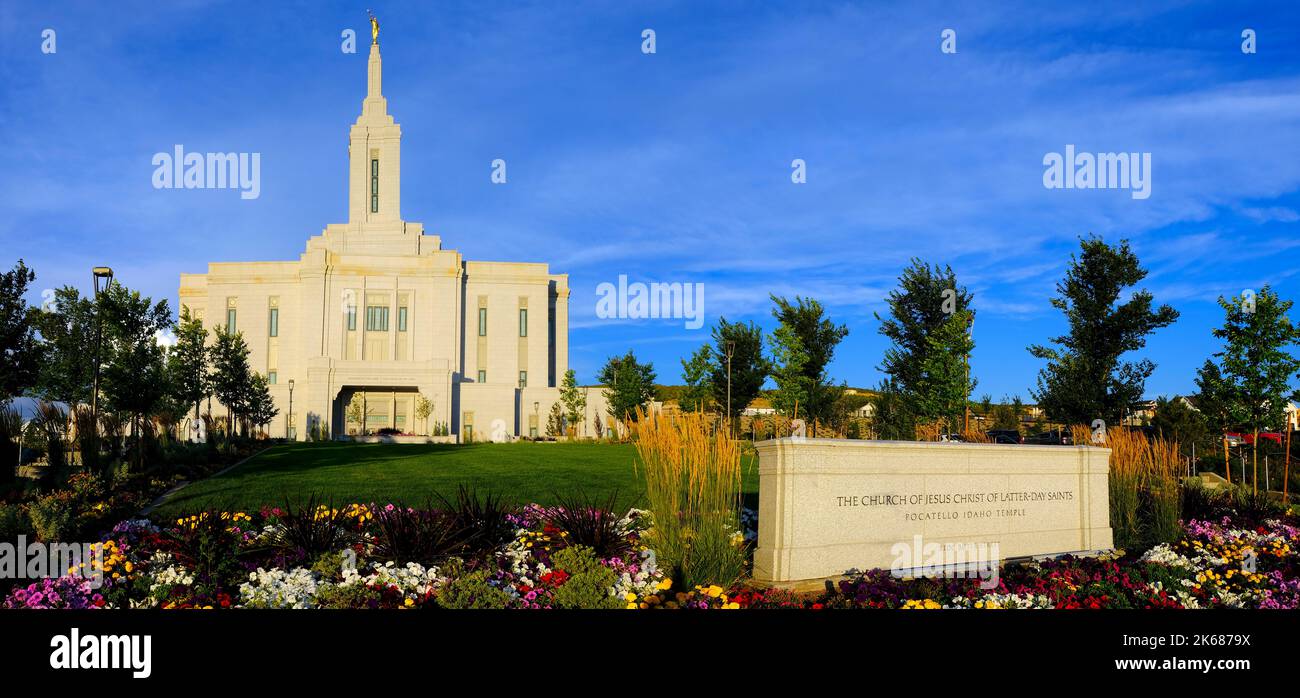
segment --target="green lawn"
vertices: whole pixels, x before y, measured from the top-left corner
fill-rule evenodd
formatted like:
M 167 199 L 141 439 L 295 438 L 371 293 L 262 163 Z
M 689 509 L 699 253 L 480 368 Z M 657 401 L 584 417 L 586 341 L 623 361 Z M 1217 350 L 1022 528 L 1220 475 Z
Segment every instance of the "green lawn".
M 339 504 L 358 502 L 400 502 L 418 507 L 439 494 L 451 498 L 462 484 L 481 493 L 493 492 L 517 503 L 555 504 L 560 498 L 578 496 L 603 500 L 616 492 L 622 506 L 644 505 L 642 480 L 634 468 L 636 449 L 628 444 L 558 443 L 477 444 L 464 446 L 330 443 L 320 444 L 297 443 L 274 447 L 223 475 L 196 482 L 178 492 L 154 512 L 164 520 L 206 509 L 247 510 L 304 501 L 310 497 Z M 757 493 L 756 459 L 745 457 L 744 490 L 752 507 Z

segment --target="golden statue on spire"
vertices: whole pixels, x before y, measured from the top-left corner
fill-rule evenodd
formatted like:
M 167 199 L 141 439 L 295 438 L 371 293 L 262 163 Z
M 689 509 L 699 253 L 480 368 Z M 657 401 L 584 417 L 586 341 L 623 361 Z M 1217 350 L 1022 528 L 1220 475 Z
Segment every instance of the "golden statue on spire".
M 372 38 L 372 43 L 377 45 L 379 33 L 379 24 L 374 14 L 369 10 L 367 10 L 371 26 Z

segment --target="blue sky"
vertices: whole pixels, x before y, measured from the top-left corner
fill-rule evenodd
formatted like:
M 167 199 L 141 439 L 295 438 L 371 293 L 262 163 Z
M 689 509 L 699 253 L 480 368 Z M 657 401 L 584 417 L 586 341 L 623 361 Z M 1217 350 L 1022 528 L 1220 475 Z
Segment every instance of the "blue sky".
M 109 263 L 126 284 L 175 303 L 179 273 L 204 271 L 207 261 L 294 260 L 326 224 L 346 220 L 346 135 L 365 93 L 366 7 L 381 20 L 385 95 L 403 131 L 402 213 L 471 259 L 546 262 L 571 278 L 571 365 L 589 382 L 605 358 L 633 346 L 670 383 L 718 315 L 772 326 L 768 293 L 818 297 L 850 332 L 831 367 L 835 379 L 874 386 L 884 345 L 873 316 L 910 256 L 951 265 L 975 295 L 977 395 L 1028 395 L 1040 364 L 1024 349 L 1065 329 L 1049 299 L 1081 234 L 1129 239 L 1150 271 L 1146 286 L 1183 316 L 1153 337 L 1143 353 L 1159 365 L 1147 386 L 1150 396 L 1189 391 L 1196 367 L 1217 347 L 1209 332 L 1222 319 L 1214 298 L 1270 284 L 1287 298 L 1300 299 L 1300 13 L 1296 3 L 912 3 L 604 2 L 600 3 L 182 2 L 7 2 L 0 6 L 0 266 L 22 257 L 38 272 L 37 288 L 88 284 L 89 267 Z M 682 320 L 615 321 L 595 317 L 596 287 L 624 273 L 632 280 L 704 283 L 706 329 L 687 330 Z M 180 143 L 189 151 L 261 152 L 261 197 L 246 201 L 230 190 L 155 190 L 151 157 Z M 1070 144 L 1089 152 L 1150 152 L 1153 163 L 1151 198 L 1135 201 L 1126 190 L 1045 190 L 1042 158 Z M 492 159 L 508 161 L 508 184 L 490 183 Z M 356 55 L 339 50 L 345 27 L 362 37 Z M 791 184 L 790 162 L 807 161 L 808 183 Z M 957 31 L 957 54 L 940 53 L 940 32 Z M 1258 53 L 1241 53 L 1242 29 L 1257 31 Z M 41 53 L 41 31 L 56 31 L 57 54 Z M 644 28 L 657 33 L 657 54 L 640 52 Z

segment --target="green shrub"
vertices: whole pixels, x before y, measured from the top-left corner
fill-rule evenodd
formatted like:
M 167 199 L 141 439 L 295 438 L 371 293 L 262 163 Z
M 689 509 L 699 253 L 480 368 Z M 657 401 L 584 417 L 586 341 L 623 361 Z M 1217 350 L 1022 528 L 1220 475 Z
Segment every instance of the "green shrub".
M 610 593 L 616 579 L 615 572 L 600 563 L 591 548 L 584 546 L 571 546 L 555 553 L 552 558 L 552 567 L 568 572 L 569 578 L 555 591 L 552 601 L 554 607 L 562 609 L 612 609 L 624 607 L 623 601 Z
M 30 504 L 28 514 L 37 539 L 43 542 L 53 542 L 72 538 L 74 517 L 68 494 L 64 491 L 40 497 Z
M 341 578 L 344 564 L 348 559 L 355 560 L 355 556 L 349 556 L 343 551 L 326 552 L 319 556 L 312 565 L 310 569 L 324 580 L 337 580 Z
M 333 609 L 362 609 L 377 608 L 382 598 L 382 592 L 378 589 L 374 589 L 358 583 L 344 586 L 333 584 L 327 584 L 317 587 L 316 601 L 322 608 Z
M 71 476 L 68 481 L 68 487 L 75 501 L 91 504 L 96 503 L 104 499 L 107 494 L 107 489 L 101 476 L 91 472 L 81 472 Z
M 1223 509 L 1226 502 L 1227 493 L 1221 489 L 1210 489 L 1205 486 L 1200 478 L 1186 478 L 1182 484 L 1182 518 L 1203 520 L 1217 518 Z
M 16 504 L 0 504 L 0 542 L 16 542 L 19 535 L 31 537 L 34 533 L 29 517 L 23 506 Z
M 1286 508 L 1277 501 L 1273 500 L 1269 494 L 1263 489 L 1256 490 L 1244 484 L 1230 486 L 1230 501 L 1233 513 L 1252 522 L 1258 522 L 1268 518 L 1279 516 L 1285 512 Z
M 1217 519 L 1226 516 L 1238 517 L 1249 523 L 1254 523 L 1283 514 L 1286 508 L 1263 491 L 1255 492 L 1247 485 L 1225 485 L 1212 490 L 1203 486 L 1199 479 L 1188 479 L 1182 484 L 1182 518 L 1206 520 Z
M 447 609 L 496 609 L 505 608 L 511 599 L 507 593 L 489 584 L 486 572 L 476 572 L 450 581 L 442 587 L 435 599 L 438 606 Z

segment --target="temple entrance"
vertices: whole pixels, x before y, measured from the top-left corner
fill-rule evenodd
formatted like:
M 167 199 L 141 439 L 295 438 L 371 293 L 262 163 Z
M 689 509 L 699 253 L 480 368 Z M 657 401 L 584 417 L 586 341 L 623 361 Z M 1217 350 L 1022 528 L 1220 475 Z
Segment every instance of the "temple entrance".
M 382 430 L 399 434 L 413 434 L 415 430 L 415 407 L 419 393 L 415 387 L 377 387 L 369 386 L 359 387 L 347 386 L 342 389 L 335 401 L 335 423 L 343 426 L 337 433 L 353 436 L 377 434 Z

